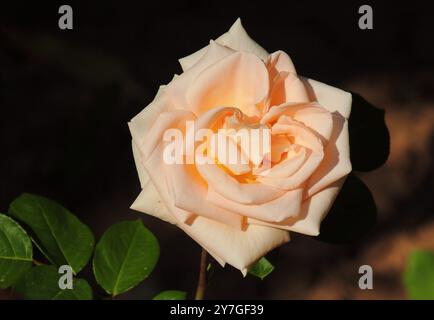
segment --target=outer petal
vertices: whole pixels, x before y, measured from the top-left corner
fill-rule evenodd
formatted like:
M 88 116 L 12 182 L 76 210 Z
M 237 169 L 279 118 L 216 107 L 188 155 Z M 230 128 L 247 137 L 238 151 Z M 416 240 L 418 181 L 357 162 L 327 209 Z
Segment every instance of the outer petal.
M 138 114 L 128 123 L 130 130 L 131 134 L 137 145 L 141 145 L 145 139 L 148 132 L 160 114 L 160 113 L 168 111 L 175 109 L 164 93 L 165 86 L 160 86 L 159 90 L 156 96 L 153 101 Z
M 244 231 L 198 216 L 191 225 L 183 224 L 179 224 L 179 227 L 192 237 L 195 241 L 208 250 L 212 252 L 222 260 L 239 269 L 245 276 L 247 272 L 247 268 L 268 252 L 277 247 L 289 241 L 289 235 L 287 231 L 277 229 L 264 226 L 255 225 L 251 225 Z
M 321 106 L 325 107 L 328 111 L 332 113 L 336 111 L 346 118 L 348 118 L 350 114 L 351 110 L 352 97 L 350 93 L 345 91 L 320 82 L 315 80 L 304 78 L 300 78 L 306 86 L 310 99 L 318 101 Z
M 166 129 L 171 128 L 177 128 L 184 131 L 185 121 L 194 119 L 195 117 L 191 112 L 180 110 L 162 113 L 153 126 L 146 137 L 146 143 L 138 145 L 140 152 L 142 161 L 141 162 L 152 181 L 153 185 L 158 192 L 166 207 L 170 210 L 171 214 L 181 221 L 185 221 L 192 217 L 192 213 L 181 209 L 175 206 L 173 197 L 166 177 L 161 175 L 165 168 L 163 157 L 164 150 L 167 144 L 162 142 L 163 135 Z
M 271 223 L 255 219 L 248 218 L 248 223 L 269 226 L 313 236 L 317 236 L 319 234 L 321 221 L 322 221 L 329 211 L 345 180 L 345 176 L 339 180 L 328 186 L 326 188 L 307 199 L 303 202 L 300 215 L 296 217 L 287 219 L 279 223 Z
M 334 123 L 332 135 L 324 151 L 324 158 L 320 165 L 310 178 L 307 187 L 307 196 L 310 196 L 314 194 L 325 187 L 350 173 L 352 169 L 350 158 L 348 125 L 348 121 L 337 112 L 333 114 L 333 123 Z
M 161 112 L 163 112 L 173 109 L 169 102 L 163 94 L 165 86 L 160 86 L 158 91 L 153 101 L 146 107 L 128 123 L 133 138 L 132 143 L 132 147 L 134 159 L 140 182 L 142 189 L 148 183 L 150 179 L 141 162 L 141 154 L 138 145 L 142 144 L 151 127 Z
M 167 85 L 165 91 L 170 98 L 171 103 L 178 108 L 181 109 L 191 110 L 186 99 L 186 94 L 188 90 L 192 85 L 194 81 L 202 71 L 216 63 L 222 59 L 234 53 L 235 51 L 211 41 L 209 46 L 206 49 L 203 55 L 194 65 Z
M 143 189 L 150 179 L 146 171 L 141 162 L 141 156 L 140 151 L 137 146 L 133 139 L 132 144 L 133 155 L 140 182 L 141 188 Z
M 251 39 L 243 27 L 240 19 L 238 18 L 232 26 L 228 32 L 219 37 L 216 41 L 219 44 L 227 47 L 237 51 L 242 51 L 249 52 L 254 54 L 260 58 L 265 61 L 268 56 L 268 54 L 265 49 L 258 45 L 255 41 Z M 183 70 L 185 71 L 193 66 L 205 53 L 208 47 L 205 47 L 190 55 L 179 60 Z
M 131 209 L 145 213 L 173 224 L 177 224 L 177 221 L 165 205 L 158 192 L 155 188 L 152 182 L 153 181 L 149 181 L 143 188 L 141 192 L 132 205 L 131 204 Z
M 183 58 L 179 59 L 179 62 L 184 72 L 186 71 L 198 62 L 201 58 L 206 52 L 208 50 L 209 46 L 205 46 L 197 51 Z
M 221 44 L 237 51 L 243 51 L 251 53 L 255 55 L 261 59 L 265 61 L 268 57 L 268 52 L 260 46 L 253 40 L 249 36 L 242 25 L 240 17 L 235 22 L 231 27 L 228 32 L 219 37 L 216 41 Z

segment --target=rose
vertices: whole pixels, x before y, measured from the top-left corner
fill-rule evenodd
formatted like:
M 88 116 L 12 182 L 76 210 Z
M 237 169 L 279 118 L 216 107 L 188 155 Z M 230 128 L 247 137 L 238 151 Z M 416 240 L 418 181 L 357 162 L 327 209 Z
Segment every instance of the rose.
M 254 262 L 269 251 L 289 240 L 289 231 L 318 236 L 321 222 L 329 210 L 351 168 L 349 156 L 348 126 L 347 121 L 351 107 L 351 95 L 344 91 L 310 79 L 299 77 L 289 56 L 281 51 L 269 54 L 251 39 L 237 20 L 230 30 L 204 48 L 180 61 L 184 72 L 165 86 L 161 86 L 154 100 L 129 123 L 133 141 L 133 151 L 141 183 L 142 191 L 131 208 L 154 216 L 177 225 L 201 245 L 222 265 L 228 263 L 245 273 Z M 185 127 L 188 121 L 194 121 L 195 131 L 202 128 L 216 130 L 225 126 L 236 129 L 260 126 L 271 129 L 271 153 L 254 160 L 250 153 L 248 164 L 194 163 L 165 163 L 163 155 L 170 142 L 162 138 L 169 129 L 177 129 L 185 136 L 192 133 Z M 268 161 L 270 168 L 263 170 L 258 166 Z M 195 143 L 193 149 L 196 154 L 200 145 Z

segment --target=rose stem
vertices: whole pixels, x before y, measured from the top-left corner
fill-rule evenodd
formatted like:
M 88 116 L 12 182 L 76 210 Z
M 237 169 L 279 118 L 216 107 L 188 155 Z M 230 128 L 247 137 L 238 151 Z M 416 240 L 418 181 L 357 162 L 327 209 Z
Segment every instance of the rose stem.
M 207 259 L 207 254 L 206 250 L 202 248 L 200 262 L 200 267 L 198 283 L 195 296 L 195 300 L 202 300 L 204 297 L 204 295 L 206 287 L 206 279 Z

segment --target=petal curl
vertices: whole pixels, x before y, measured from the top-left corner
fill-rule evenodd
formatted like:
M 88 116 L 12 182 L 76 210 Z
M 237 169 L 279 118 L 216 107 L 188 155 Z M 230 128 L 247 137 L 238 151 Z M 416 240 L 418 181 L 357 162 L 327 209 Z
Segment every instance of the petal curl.
M 333 123 L 332 114 L 326 109 L 316 102 L 312 102 L 307 104 L 299 103 L 286 103 L 270 108 L 268 112 L 261 118 L 261 123 L 265 124 L 268 123 L 272 123 L 278 119 L 281 115 L 286 115 L 302 123 L 313 130 L 317 133 L 320 134 L 324 141 L 329 139 L 333 130 Z
M 293 159 L 289 158 L 271 168 L 266 174 L 258 177 L 257 181 L 267 185 L 286 190 L 291 190 L 299 187 L 306 182 L 318 167 L 323 159 L 324 155 L 323 145 L 319 137 L 311 130 L 298 122 L 293 120 L 283 114 L 273 126 L 272 129 L 273 134 L 288 134 L 292 136 L 294 140 L 294 144 L 304 149 L 305 149 L 305 156 L 296 161 L 296 164 L 300 163 L 299 169 L 294 172 L 288 169 L 293 166 Z M 282 167 L 288 170 L 285 177 L 285 170 L 282 170 Z

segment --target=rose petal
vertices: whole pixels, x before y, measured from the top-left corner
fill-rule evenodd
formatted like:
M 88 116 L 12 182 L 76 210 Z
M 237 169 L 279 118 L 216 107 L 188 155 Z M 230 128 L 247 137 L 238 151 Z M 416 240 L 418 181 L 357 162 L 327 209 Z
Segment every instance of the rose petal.
M 269 155 L 271 162 L 276 163 L 280 161 L 281 161 L 282 155 L 283 153 L 288 152 L 289 152 L 290 146 L 290 141 L 287 136 L 283 135 L 275 135 L 270 139 L 272 139 L 271 146 L 271 155 Z
M 160 113 L 173 110 L 174 108 L 164 91 L 165 86 L 161 86 L 156 96 L 152 102 L 147 106 L 128 123 L 130 130 L 131 134 L 137 145 L 141 145 L 145 140 L 147 134 L 150 129 L 160 114 Z
M 249 267 L 260 258 L 273 249 L 289 241 L 289 235 L 287 231 L 277 229 L 264 226 L 254 225 L 249 225 L 246 230 L 242 230 L 236 229 L 206 218 L 198 216 L 191 225 L 179 224 L 179 226 L 197 242 L 202 246 L 210 250 L 223 261 L 231 265 L 240 270 L 246 276 Z
M 211 41 L 209 46 L 208 46 L 204 55 L 199 59 L 195 65 L 176 78 L 166 86 L 165 90 L 171 102 L 175 107 L 180 109 L 191 110 L 186 99 L 186 93 L 200 73 L 209 67 L 226 57 L 234 53 L 235 51 Z
M 271 91 L 269 99 L 269 107 L 276 106 L 285 103 L 295 103 L 306 102 L 306 103 L 310 101 L 308 93 L 304 84 L 299 78 L 296 74 L 292 73 L 284 72 L 280 72 L 274 79 L 271 85 Z
M 299 187 L 308 179 L 317 168 L 323 159 L 324 155 L 322 143 L 319 137 L 312 131 L 300 123 L 293 120 L 286 115 L 282 115 L 277 122 L 272 126 L 272 134 L 289 134 L 294 140 L 294 144 L 306 148 L 306 157 L 302 158 L 303 162 L 299 170 L 295 172 L 288 170 L 288 173 L 286 177 L 280 177 L 282 172 L 282 166 L 291 165 L 290 161 L 276 165 L 269 170 L 269 174 L 260 176 L 256 180 L 267 185 L 286 190 L 291 190 Z
M 296 71 L 293 63 L 290 57 L 284 52 L 279 50 L 270 54 L 267 61 L 267 68 L 269 71 L 271 81 L 273 79 L 281 72 L 293 73 L 296 74 Z
M 161 199 L 161 197 L 154 186 L 152 181 L 148 181 L 148 183 L 144 185 L 142 191 L 131 206 L 130 208 L 134 210 L 142 212 L 163 220 L 176 225 L 177 221 L 174 217 Z
M 237 52 L 226 57 L 202 71 L 196 78 L 188 89 L 187 94 L 187 100 L 189 107 L 195 114 L 199 115 L 213 108 L 222 106 L 229 107 L 237 107 L 248 115 L 254 115 L 256 111 L 256 105 L 263 101 L 268 93 L 268 75 L 267 70 L 264 64 L 259 58 L 252 54 L 244 52 Z
M 243 27 L 239 17 L 229 30 L 229 31 L 221 36 L 215 41 L 219 44 L 227 47 L 234 50 L 238 51 L 242 51 L 249 52 L 254 54 L 265 61 L 268 57 L 268 53 L 260 46 L 253 40 L 251 39 Z M 188 56 L 180 59 L 179 60 L 183 70 L 185 71 L 191 68 L 194 64 L 198 62 L 200 58 L 204 55 L 208 47 L 207 46 Z
M 348 118 L 351 111 L 352 97 L 350 93 L 345 91 L 320 82 L 318 81 L 306 78 L 301 78 L 307 89 L 311 99 L 318 101 L 318 103 L 332 113 L 336 111 L 346 118 Z
M 329 139 L 332 133 L 333 127 L 333 123 L 332 114 L 322 106 L 316 102 L 306 104 L 292 103 L 287 103 L 270 108 L 268 112 L 261 118 L 261 123 L 269 123 L 274 121 L 284 114 L 304 124 L 315 131 L 320 134 L 324 141 Z
M 260 176 L 272 178 L 286 178 L 291 176 L 297 172 L 302 166 L 308 158 L 309 152 L 304 148 L 300 146 L 295 145 L 290 145 L 286 159 L 285 159 L 279 163 L 277 163 L 271 168 L 265 171 L 258 172 L 259 177 Z
M 248 223 L 258 225 L 273 227 L 313 236 L 317 236 L 320 231 L 320 224 L 329 211 L 345 180 L 345 177 L 344 177 L 336 181 L 311 197 L 303 201 L 301 210 L 299 216 L 290 218 L 278 223 L 270 223 L 256 219 L 248 218 Z
M 311 153 L 308 158 L 301 167 L 298 171 L 290 176 L 284 178 L 280 178 L 270 177 L 269 175 L 263 176 L 258 176 L 257 181 L 268 186 L 274 187 L 283 190 L 292 190 L 301 187 L 318 166 L 323 158 L 321 154 L 315 154 Z
M 212 219 L 231 226 L 232 228 L 242 229 L 244 225 L 244 219 L 242 216 L 231 211 L 215 205 L 211 202 L 207 200 L 207 185 L 199 175 L 194 165 L 182 165 L 174 164 L 172 165 L 165 165 L 165 172 L 169 186 L 171 190 L 171 194 L 174 200 L 174 205 L 179 208 L 186 211 L 191 212 L 197 215 Z
M 328 185 L 350 173 L 352 169 L 350 158 L 348 127 L 348 121 L 337 112 L 333 114 L 333 131 L 324 151 L 324 159 L 310 178 L 307 187 L 307 196 L 311 196 Z
M 240 17 L 238 18 L 226 34 L 224 34 L 215 41 L 237 51 L 242 51 L 251 53 L 255 55 L 261 59 L 265 61 L 269 56 L 268 52 L 259 45 L 253 40 L 249 36 L 242 25 Z
M 153 185 L 161 197 L 161 199 L 174 217 L 181 222 L 185 222 L 191 219 L 195 215 L 192 213 L 175 206 L 175 203 L 173 195 L 169 187 L 168 176 L 162 176 L 161 173 L 164 172 L 165 166 L 163 159 L 163 154 L 165 146 L 164 144 L 160 144 L 155 148 L 155 152 L 149 155 L 147 159 L 142 162 L 147 172 L 151 179 Z
M 289 241 L 289 235 L 287 231 L 267 227 L 251 225 L 244 231 L 236 229 L 200 216 L 194 219 L 193 223 L 189 225 L 175 219 L 159 198 L 160 194 L 156 190 L 151 181 L 144 189 L 130 208 L 148 214 L 152 215 L 165 221 L 175 224 L 188 234 L 203 247 L 223 266 L 226 262 L 239 269 L 245 276 L 248 267 L 261 257 L 274 248 Z
M 224 197 L 218 192 L 216 192 L 211 186 L 208 190 L 207 198 L 209 202 L 213 203 L 217 206 L 230 210 L 244 216 L 271 222 L 280 222 L 291 216 L 295 216 L 299 215 L 303 194 L 303 189 L 298 189 L 287 192 L 281 196 L 268 202 L 256 205 L 247 205 L 232 201 Z
M 204 143 L 207 138 L 211 138 L 208 134 L 210 129 L 213 130 L 217 130 L 216 125 L 223 121 L 225 117 L 234 115 L 242 118 L 242 114 L 240 110 L 236 108 L 218 107 L 209 110 L 201 115 L 194 124 L 194 127 L 188 128 L 186 135 L 189 137 L 193 137 L 193 139 L 186 138 L 186 152 L 188 157 L 194 158 L 196 153 L 196 149 L 198 145 Z M 205 136 L 201 136 L 201 130 L 205 130 Z
M 188 120 L 194 120 L 195 116 L 190 112 L 182 110 L 177 110 L 169 112 L 165 112 L 159 115 L 154 124 L 146 136 L 146 143 L 143 142 L 141 145 L 136 144 L 140 152 L 142 165 L 145 168 L 155 187 L 159 193 L 166 206 L 175 217 L 182 221 L 185 221 L 192 217 L 192 213 L 186 211 L 176 207 L 170 193 L 167 182 L 167 177 L 162 177 L 161 174 L 164 170 L 165 163 L 163 158 L 164 154 L 164 150 L 168 143 L 163 141 L 163 136 L 167 129 L 174 128 L 185 130 L 185 122 Z
M 196 64 L 202 57 L 205 54 L 209 47 L 209 45 L 206 46 L 191 54 L 178 60 L 184 72 L 186 71 Z
M 211 140 L 209 153 L 211 157 L 217 160 L 219 164 L 220 164 L 230 171 L 233 175 L 242 175 L 247 173 L 251 171 L 249 164 L 249 159 L 247 155 L 240 149 L 236 143 L 231 137 L 221 133 L 211 135 L 210 140 Z
M 185 131 L 186 121 L 194 121 L 196 118 L 194 114 L 189 111 L 183 110 L 173 110 L 175 111 L 164 112 L 159 115 L 154 124 L 150 129 L 145 137 L 146 138 L 141 144 L 137 144 L 141 152 L 143 158 L 142 161 L 146 161 L 147 159 L 161 143 L 163 140 L 164 135 L 168 129 L 177 129 Z
M 149 177 L 146 171 L 141 163 L 141 156 L 140 151 L 137 146 L 133 139 L 132 141 L 132 145 L 133 155 L 135 163 L 139 178 L 140 184 L 142 189 L 148 183 L 150 178 Z
M 216 164 L 197 164 L 196 166 L 201 176 L 206 180 L 209 185 L 226 198 L 239 203 L 246 204 L 259 204 L 270 201 L 284 194 L 284 191 L 273 187 L 257 183 L 249 184 L 238 182 L 236 179 L 225 172 Z

